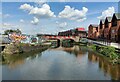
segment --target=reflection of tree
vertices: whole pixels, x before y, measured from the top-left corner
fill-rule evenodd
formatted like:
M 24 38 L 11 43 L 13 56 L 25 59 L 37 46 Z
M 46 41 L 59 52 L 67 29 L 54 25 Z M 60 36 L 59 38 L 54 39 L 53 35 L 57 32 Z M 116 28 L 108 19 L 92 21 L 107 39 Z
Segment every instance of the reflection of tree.
M 99 62 L 99 67 L 103 72 L 104 70 L 104 75 L 110 74 L 108 75 L 110 75 L 112 79 L 116 80 L 120 79 L 120 65 L 113 65 L 109 62 L 108 61 L 107 59 L 102 56 L 96 54 L 96 53 L 89 51 L 88 52 L 88 57 L 89 61 L 94 62 Z
M 92 52 L 88 52 L 88 57 L 89 61 L 96 62 L 97 58 L 96 54 L 95 54 Z
M 71 47 L 67 48 L 63 47 L 63 50 L 71 54 L 74 54 L 77 58 L 79 55 L 79 57 L 86 54 L 87 52 L 86 47 L 84 48 L 76 45 L 76 46 Z
M 37 58 L 36 57 L 37 54 L 38 56 L 38 52 L 40 57 L 41 53 L 42 52 L 47 49 L 43 49 L 45 50 L 38 50 L 25 53 L 21 54 L 17 54 L 7 55 L 4 56 L 4 62 L 3 60 L 4 64 L 8 64 L 10 68 L 14 68 L 18 66 L 19 65 L 24 64 L 25 59 L 29 57 L 31 59 Z

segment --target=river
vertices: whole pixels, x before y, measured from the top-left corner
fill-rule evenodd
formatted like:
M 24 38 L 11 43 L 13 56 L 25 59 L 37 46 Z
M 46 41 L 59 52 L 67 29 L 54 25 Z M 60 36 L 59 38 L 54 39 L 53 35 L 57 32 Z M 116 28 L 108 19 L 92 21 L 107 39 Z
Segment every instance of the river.
M 5 80 L 117 80 L 119 79 L 120 81 L 120 66 L 118 65 L 112 65 L 104 58 L 98 54 L 93 52 L 89 50 L 85 47 L 84 46 L 80 46 L 74 45 L 75 46 L 65 47 L 49 48 L 49 49 L 35 53 L 32 52 L 30 53 L 18 55 L 6 57 L 3 61 L 6 61 L 6 63 L 2 64 L 2 79 Z

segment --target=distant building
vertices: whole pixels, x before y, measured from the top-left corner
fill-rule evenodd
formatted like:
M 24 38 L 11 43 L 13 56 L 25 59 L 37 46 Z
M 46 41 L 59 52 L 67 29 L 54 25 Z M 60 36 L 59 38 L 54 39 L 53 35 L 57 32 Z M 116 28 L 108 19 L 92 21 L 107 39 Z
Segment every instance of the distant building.
M 99 32 L 98 25 L 92 24 L 90 24 L 88 28 L 88 38 L 91 39 L 97 39 L 99 35 Z
M 66 31 L 60 32 L 59 31 L 58 36 L 73 36 L 86 37 L 87 35 L 87 31 L 86 33 L 85 28 L 78 28 L 74 29 L 71 29 Z
M 15 32 L 12 33 L 8 35 L 9 37 L 12 41 L 13 42 L 21 42 L 21 40 L 26 39 L 26 36 L 22 36 L 24 35 L 18 33 L 18 34 Z
M 39 38 L 37 36 L 31 35 L 23 35 L 27 37 L 26 38 L 22 40 L 21 39 L 21 43 L 25 43 L 34 44 L 39 43 Z
M 37 34 L 38 40 L 39 38 L 38 42 L 41 43 L 48 41 L 48 39 L 46 37 L 50 36 L 49 37 L 57 36 L 58 35 L 48 34 Z M 49 38 L 49 40 L 50 40 L 50 39 Z
M 9 44 L 13 41 L 7 36 L 9 35 L 0 35 L 0 44 Z

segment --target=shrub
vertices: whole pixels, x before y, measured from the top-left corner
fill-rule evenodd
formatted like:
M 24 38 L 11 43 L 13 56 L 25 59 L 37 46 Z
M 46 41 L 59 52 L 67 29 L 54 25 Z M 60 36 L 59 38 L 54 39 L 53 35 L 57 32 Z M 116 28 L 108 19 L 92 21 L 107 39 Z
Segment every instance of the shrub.
M 96 50 L 100 53 L 106 56 L 107 57 L 109 57 L 112 61 L 113 64 L 117 62 L 118 62 L 118 61 L 120 58 L 119 54 L 114 51 L 116 51 L 114 47 L 108 46 L 99 46 L 97 47 L 96 45 L 93 45 L 89 47 L 92 48 L 94 50 Z M 97 50 L 97 48 L 98 48 L 98 49 Z
M 96 50 L 96 45 L 91 45 L 90 48 L 93 48 L 91 49 Z

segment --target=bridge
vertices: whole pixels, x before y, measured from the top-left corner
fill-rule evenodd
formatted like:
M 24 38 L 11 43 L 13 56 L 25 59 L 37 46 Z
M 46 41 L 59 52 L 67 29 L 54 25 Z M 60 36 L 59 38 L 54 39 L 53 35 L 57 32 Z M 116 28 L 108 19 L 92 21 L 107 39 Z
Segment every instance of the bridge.
M 55 35 L 51 36 L 53 35 L 49 36 L 46 35 L 42 37 L 45 37 L 43 38 L 49 39 L 53 39 L 62 41 L 63 40 L 74 40 L 75 42 L 79 42 L 80 37 L 78 36 L 59 36 Z

